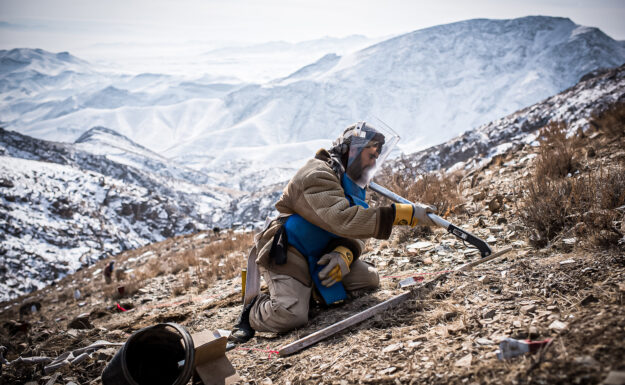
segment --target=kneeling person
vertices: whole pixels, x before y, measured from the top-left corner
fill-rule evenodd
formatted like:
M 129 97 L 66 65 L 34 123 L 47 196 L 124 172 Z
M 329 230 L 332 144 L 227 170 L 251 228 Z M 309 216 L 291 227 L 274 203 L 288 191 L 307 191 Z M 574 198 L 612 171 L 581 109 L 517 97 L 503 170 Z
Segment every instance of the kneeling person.
M 365 188 L 399 138 L 390 129 L 386 132 L 365 122 L 360 122 L 347 128 L 328 151 L 322 149 L 298 171 L 288 184 L 275 206 L 280 214 L 255 239 L 255 245 L 249 255 L 246 303 L 231 336 L 234 341 L 244 342 L 253 337 L 255 331 L 285 332 L 307 324 L 310 299 L 313 290 L 317 290 L 326 303 L 330 304 L 346 298 L 348 293 L 357 290 L 378 288 L 379 284 L 378 272 L 373 266 L 359 259 L 364 247 L 363 238 L 389 239 L 393 225 L 434 225 L 426 214 L 434 209 L 428 206 L 416 204 L 394 204 L 389 206 L 372 208 L 365 201 Z M 255 267 L 267 282 L 269 294 L 258 294 L 258 279 L 253 279 Z M 256 282 L 255 287 L 248 282 Z

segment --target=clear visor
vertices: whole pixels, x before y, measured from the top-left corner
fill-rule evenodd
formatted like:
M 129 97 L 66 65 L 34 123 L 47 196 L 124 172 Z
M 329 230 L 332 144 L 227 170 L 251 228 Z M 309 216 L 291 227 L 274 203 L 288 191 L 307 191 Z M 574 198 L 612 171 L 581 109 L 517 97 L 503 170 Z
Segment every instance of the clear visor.
M 373 118 L 366 122 L 358 122 L 353 129 L 343 135 L 350 140 L 347 166 L 346 173 L 354 182 L 362 188 L 365 188 L 373 178 L 391 152 L 392 152 L 400 138 L 391 128 L 378 119 Z

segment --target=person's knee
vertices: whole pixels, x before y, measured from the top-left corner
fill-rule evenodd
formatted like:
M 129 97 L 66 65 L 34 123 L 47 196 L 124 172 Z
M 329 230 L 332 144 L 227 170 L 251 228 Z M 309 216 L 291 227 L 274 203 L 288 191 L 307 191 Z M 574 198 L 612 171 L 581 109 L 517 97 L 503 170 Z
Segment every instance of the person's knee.
M 365 282 L 366 288 L 372 288 L 370 289 L 378 288 L 380 285 L 380 279 L 377 270 L 373 269 L 369 269 L 367 272 Z
M 306 325 L 308 321 L 308 313 L 301 312 L 294 312 L 287 310 L 281 313 L 280 322 L 276 326 L 276 332 L 287 332 L 299 327 Z
M 308 322 L 308 306 L 305 305 L 302 298 L 284 297 L 274 301 L 275 308 L 274 309 L 277 323 L 276 327 L 278 332 L 285 332 L 304 325 Z
M 283 332 L 287 332 L 291 330 L 305 325 L 308 321 L 308 306 L 303 306 L 307 304 L 301 303 L 302 299 L 290 297 L 272 298 L 266 303 L 264 309 L 259 309 L 260 311 L 250 318 L 250 323 L 253 329 L 260 331 Z M 262 308 L 264 304 L 259 304 Z
M 345 277 L 343 281 L 346 289 L 349 291 L 375 289 L 379 287 L 380 283 L 380 278 L 377 269 L 368 263 L 360 261 L 354 263 L 352 272 Z

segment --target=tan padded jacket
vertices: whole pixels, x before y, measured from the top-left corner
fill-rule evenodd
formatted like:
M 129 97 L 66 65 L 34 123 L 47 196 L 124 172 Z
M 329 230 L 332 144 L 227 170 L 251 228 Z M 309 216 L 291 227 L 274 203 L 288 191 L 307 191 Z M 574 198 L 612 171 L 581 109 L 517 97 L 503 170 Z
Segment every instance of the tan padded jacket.
M 275 206 L 282 217 L 297 213 L 311 223 L 340 237 L 335 243 L 350 247 L 356 259 L 361 253 L 365 244 L 360 240 L 372 237 L 386 240 L 390 235 L 395 214 L 392 207 L 365 208 L 357 205 L 351 206 L 346 197 L 338 176 L 329 165 L 330 154 L 322 149 L 298 171 L 285 188 L 281 197 Z M 256 263 L 273 272 L 291 276 L 308 286 L 312 285 L 306 259 L 293 247 L 288 247 L 287 262 L 281 266 L 276 264 L 268 257 L 274 235 L 282 224 L 277 220 L 273 220 L 265 230 L 256 236 L 255 246 L 257 255 Z

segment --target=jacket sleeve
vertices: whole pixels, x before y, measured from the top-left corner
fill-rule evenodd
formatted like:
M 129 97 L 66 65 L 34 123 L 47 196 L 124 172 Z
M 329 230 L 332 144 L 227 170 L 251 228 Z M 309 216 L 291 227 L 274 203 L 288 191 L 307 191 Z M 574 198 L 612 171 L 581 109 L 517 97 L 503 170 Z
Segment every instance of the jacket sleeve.
M 392 207 L 365 208 L 358 205 L 351 206 L 337 177 L 331 170 L 315 169 L 303 178 L 301 199 L 305 199 L 306 203 L 312 210 L 311 218 L 304 218 L 312 223 L 343 238 L 367 238 L 374 237 L 380 239 L 387 239 L 390 235 L 394 218 L 394 212 Z

